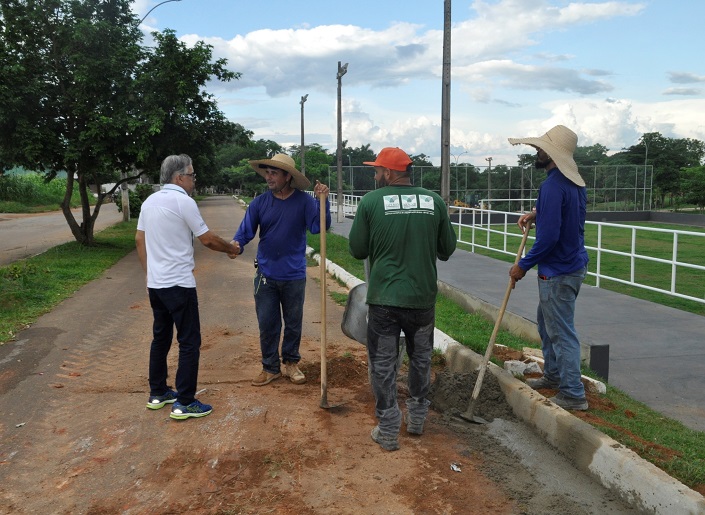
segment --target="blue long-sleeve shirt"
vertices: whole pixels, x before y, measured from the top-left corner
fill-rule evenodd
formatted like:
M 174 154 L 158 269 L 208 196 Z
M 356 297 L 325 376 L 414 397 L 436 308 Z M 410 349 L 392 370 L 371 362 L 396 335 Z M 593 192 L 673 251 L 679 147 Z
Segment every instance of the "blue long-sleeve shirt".
M 277 199 L 270 190 L 254 198 L 248 207 L 245 215 L 233 239 L 239 243 L 241 249 L 254 238 L 259 228 L 259 241 L 257 256 L 259 270 L 265 277 L 277 280 L 297 280 L 306 278 L 306 231 L 316 234 L 320 233 L 320 202 L 307 193 L 296 189 L 286 200 Z M 331 223 L 330 206 L 326 199 L 326 229 L 330 228 Z
M 584 243 L 584 231 L 587 199 L 586 188 L 578 186 L 565 177 L 556 167 L 549 171 L 547 179 L 540 186 L 536 206 L 536 240 L 529 252 L 517 263 L 521 269 L 528 270 L 538 263 L 538 274 L 549 277 L 571 273 L 586 266 L 589 259 Z

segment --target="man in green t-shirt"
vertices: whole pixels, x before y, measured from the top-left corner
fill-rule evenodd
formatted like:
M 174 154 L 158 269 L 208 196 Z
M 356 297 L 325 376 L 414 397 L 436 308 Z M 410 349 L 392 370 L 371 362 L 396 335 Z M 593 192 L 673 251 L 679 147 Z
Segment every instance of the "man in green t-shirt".
M 360 202 L 349 236 L 350 254 L 357 259 L 368 259 L 370 267 L 367 295 L 368 313 L 367 344 L 370 378 L 375 399 L 375 414 L 379 423 L 371 432 L 372 439 L 386 450 L 397 450 L 402 417 L 397 398 L 396 381 L 401 332 L 405 335 L 409 362 L 407 412 L 405 420 L 408 434 L 421 435 L 430 403 L 427 397 L 430 386 L 430 369 L 435 323 L 435 306 L 437 291 L 436 258 L 447 261 L 455 249 L 457 240 L 449 219 L 447 207 L 438 194 L 412 185 L 410 176 L 412 160 L 399 148 L 388 147 L 381 150 L 375 161 L 363 163 L 375 167 L 375 179 L 379 188 L 366 194 Z

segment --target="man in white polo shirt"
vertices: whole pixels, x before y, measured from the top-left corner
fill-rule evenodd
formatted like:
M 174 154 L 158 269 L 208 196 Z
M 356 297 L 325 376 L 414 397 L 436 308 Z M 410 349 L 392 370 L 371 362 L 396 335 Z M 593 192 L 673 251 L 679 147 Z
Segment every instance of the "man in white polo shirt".
M 147 276 L 147 286 L 154 319 L 149 368 L 150 393 L 147 408 L 156 410 L 173 403 L 170 417 L 177 420 L 206 416 L 212 412 L 212 407 L 195 399 L 200 355 L 201 337 L 196 283 L 194 275 L 193 237 L 212 250 L 224 252 L 233 260 L 240 252 L 239 244 L 231 244 L 210 231 L 202 218 L 196 203 L 190 196 L 194 189 L 196 178 L 190 156 L 183 154 L 169 156 L 162 162 L 160 178 L 162 189 L 149 196 L 142 205 L 135 238 L 139 258 Z M 179 354 L 174 391 L 167 386 L 167 356 L 171 346 L 174 326 L 176 327 Z

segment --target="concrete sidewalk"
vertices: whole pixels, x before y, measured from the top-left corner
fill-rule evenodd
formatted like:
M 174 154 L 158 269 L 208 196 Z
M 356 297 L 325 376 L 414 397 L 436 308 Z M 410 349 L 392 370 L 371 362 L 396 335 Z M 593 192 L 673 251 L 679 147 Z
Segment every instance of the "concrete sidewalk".
M 705 386 L 704 349 L 698 344 L 705 332 L 705 318 L 593 287 L 583 286 L 576 309 L 576 327 L 583 341 L 610 344 L 609 371 L 610 383 L 663 414 L 697 430 L 705 430 L 705 404 L 700 394 Z M 692 514 L 705 512 L 705 498 L 585 422 L 551 403 L 509 373 L 490 363 L 489 370 L 499 381 L 506 399 L 517 416 L 536 429 L 541 436 L 571 461 L 576 468 L 590 475 L 635 507 L 647 513 Z M 502 302 L 508 281 L 509 263 L 458 250 L 448 262 L 438 262 L 440 288 L 462 295 L 466 307 L 495 317 Z M 513 291 L 504 316 L 510 329 L 528 338 L 538 338 L 536 327 L 536 310 L 538 299 L 536 272 L 532 270 Z M 459 374 L 479 367 L 482 357 L 437 331 L 436 346 L 444 348 L 450 370 Z M 334 219 L 331 231 L 347 238 L 352 222 L 349 218 L 339 222 Z
M 705 431 L 705 349 L 702 339 L 705 334 L 705 317 L 619 294 L 606 290 L 584 285 L 576 303 L 576 329 L 584 343 L 609 345 L 609 370 L 608 383 L 655 410 L 696 430 Z M 505 293 L 510 265 L 505 262 L 458 249 L 447 262 L 438 262 L 439 281 L 453 289 L 462 292 L 473 309 L 495 316 Z M 536 328 L 536 311 L 538 303 L 538 290 L 535 268 L 512 291 L 504 318 L 505 322 L 514 332 L 531 339 L 538 339 Z M 334 219 L 331 232 L 347 237 L 352 223 L 351 218 L 338 222 Z

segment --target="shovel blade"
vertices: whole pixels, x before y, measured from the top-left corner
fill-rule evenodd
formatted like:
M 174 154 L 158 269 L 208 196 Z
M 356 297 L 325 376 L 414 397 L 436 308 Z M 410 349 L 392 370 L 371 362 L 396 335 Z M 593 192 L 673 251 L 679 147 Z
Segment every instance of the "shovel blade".
M 367 331 L 368 307 L 366 303 L 367 287 L 367 283 L 361 283 L 350 290 L 346 304 L 341 324 L 341 328 L 343 333 L 350 338 L 364 345 L 367 343 Z

